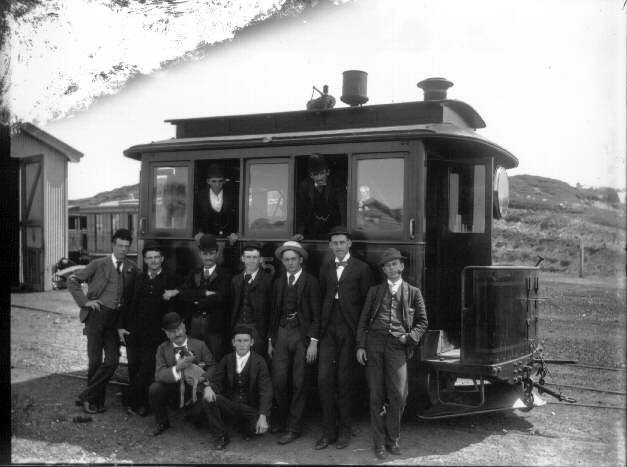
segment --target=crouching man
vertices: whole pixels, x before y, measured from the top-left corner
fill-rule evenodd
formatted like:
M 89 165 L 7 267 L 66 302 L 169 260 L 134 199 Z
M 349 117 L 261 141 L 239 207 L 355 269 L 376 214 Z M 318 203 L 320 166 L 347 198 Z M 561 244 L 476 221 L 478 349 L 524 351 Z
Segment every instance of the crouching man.
M 185 324 L 177 312 L 171 312 L 164 315 L 162 322 L 162 327 L 168 339 L 157 348 L 155 360 L 155 380 L 149 388 L 149 395 L 150 405 L 155 417 L 157 426 L 152 435 L 157 436 L 170 427 L 167 407 L 169 400 L 179 400 L 181 378 L 184 378 L 184 370 L 195 364 L 205 370 L 203 377 L 206 382 L 214 370 L 215 364 L 212 354 L 204 342 L 187 336 Z M 198 384 L 197 389 L 197 403 L 198 405 L 207 391 L 204 384 Z
M 365 366 L 370 395 L 370 415 L 374 444 L 374 452 L 377 458 L 382 459 L 386 457 L 386 450 L 395 455 L 402 454 L 399 445 L 401 417 L 405 407 L 408 392 L 407 361 L 427 328 L 427 319 L 424 302 L 419 289 L 403 281 L 404 258 L 398 250 L 391 248 L 384 251 L 379 262 L 387 279 L 386 281 L 369 289 L 361 314 L 357 330 L 357 359 L 360 364 Z
M 252 328 L 244 326 L 237 326 L 233 332 L 232 342 L 235 352 L 226 355 L 219 363 L 210 379 L 204 395 L 203 404 L 208 421 L 216 441 L 215 445 L 216 449 L 221 450 L 227 446 L 230 440 L 223 418 L 231 419 L 237 424 L 244 439 L 249 440 L 253 435 L 266 433 L 268 429 L 268 418 L 272 403 L 272 383 L 264 357 L 250 349 L 254 344 Z

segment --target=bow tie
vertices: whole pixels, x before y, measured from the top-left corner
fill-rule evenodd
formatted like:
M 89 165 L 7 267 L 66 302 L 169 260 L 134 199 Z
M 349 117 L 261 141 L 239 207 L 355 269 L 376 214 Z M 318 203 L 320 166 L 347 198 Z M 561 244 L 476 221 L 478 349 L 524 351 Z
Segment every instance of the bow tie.
M 340 261 L 336 262 L 336 268 L 345 267 L 348 265 L 348 261 Z
M 183 351 L 187 351 L 187 347 L 183 346 L 175 346 L 174 348 L 174 352 L 177 353 Z

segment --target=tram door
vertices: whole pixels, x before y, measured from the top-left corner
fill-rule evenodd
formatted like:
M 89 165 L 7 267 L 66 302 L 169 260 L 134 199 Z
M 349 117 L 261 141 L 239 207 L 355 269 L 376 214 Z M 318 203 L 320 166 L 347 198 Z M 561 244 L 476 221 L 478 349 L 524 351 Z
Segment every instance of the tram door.
M 434 160 L 428 161 L 427 192 L 427 250 L 426 261 L 427 299 L 430 310 L 429 316 L 430 328 L 445 330 L 448 340 L 456 346 L 460 346 L 461 322 L 461 272 L 464 267 L 470 265 L 491 265 L 491 237 L 492 167 L 490 159 L 476 160 L 460 162 Z

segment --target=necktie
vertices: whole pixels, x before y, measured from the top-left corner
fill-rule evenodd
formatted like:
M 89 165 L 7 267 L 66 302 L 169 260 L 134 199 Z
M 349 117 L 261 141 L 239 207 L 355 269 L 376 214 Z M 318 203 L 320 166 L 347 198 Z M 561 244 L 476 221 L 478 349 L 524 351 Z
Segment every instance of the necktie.
M 294 274 L 290 274 L 289 277 L 288 282 L 288 286 L 293 286 L 295 279 L 295 278 Z
M 204 277 L 205 279 L 209 278 L 210 274 L 210 270 L 209 268 L 205 268 L 203 269 L 204 273 L 203 271 Z
M 174 350 L 175 355 L 181 352 L 186 351 L 187 351 L 187 348 L 184 346 L 176 346 L 175 345 Z
M 245 274 L 244 277 L 244 283 L 249 283 L 250 280 L 252 276 L 252 274 Z
M 348 263 L 348 261 L 338 261 L 340 262 L 336 262 L 336 269 L 342 267 L 346 267 Z
M 122 265 L 123 264 L 122 261 L 118 260 L 116 262 L 116 269 L 118 273 L 121 273 Z

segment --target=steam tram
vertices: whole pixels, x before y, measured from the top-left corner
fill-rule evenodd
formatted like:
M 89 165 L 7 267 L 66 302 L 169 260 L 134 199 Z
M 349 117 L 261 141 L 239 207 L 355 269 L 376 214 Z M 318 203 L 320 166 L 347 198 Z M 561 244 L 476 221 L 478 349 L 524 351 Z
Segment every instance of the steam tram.
M 453 84 L 439 77 L 419 82 L 425 93 L 423 101 L 364 106 L 364 96 L 341 96 L 351 107 L 246 115 L 168 120 L 176 129 L 176 138 L 132 146 L 124 151 L 125 156 L 141 161 L 139 224 L 141 241 L 154 240 L 165 246 L 169 267 L 185 272 L 196 263 L 194 234 L 199 231 L 198 192 L 204 184 L 209 164 L 219 162 L 227 173 L 228 185 L 238 202 L 237 230 L 241 239 L 232 247 L 222 239 L 224 264 L 236 269 L 243 240 L 263 241 L 265 266 L 279 270 L 272 252 L 295 233 L 295 202 L 298 182 L 307 177 L 307 156 L 313 153 L 324 155 L 333 175 L 345 180 L 347 200 L 346 220 L 353 237 L 352 253 L 374 266 L 385 248 L 396 247 L 407 257 L 404 279 L 420 287 L 425 297 L 430 327 L 410 363 L 410 406 L 421 418 L 430 419 L 512 408 L 529 409 L 542 402 L 532 387 L 543 387 L 531 378 L 534 372 L 544 377 L 544 366 L 538 351 L 538 319 L 543 301 L 539 294 L 539 267 L 527 266 L 493 266 L 491 251 L 492 218 L 504 216 L 509 199 L 506 170 L 517 166 L 518 160 L 510 152 L 475 132 L 486 124 L 470 104 L 446 98 L 446 89 Z M 305 267 L 315 274 L 330 257 L 327 239 L 306 239 L 302 242 L 311 256 Z

